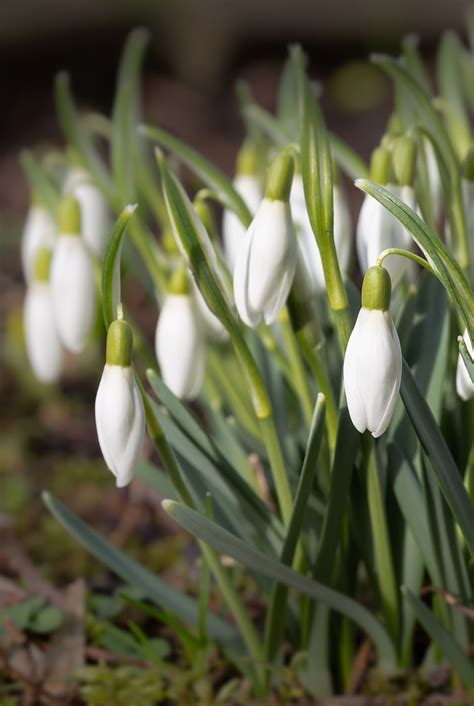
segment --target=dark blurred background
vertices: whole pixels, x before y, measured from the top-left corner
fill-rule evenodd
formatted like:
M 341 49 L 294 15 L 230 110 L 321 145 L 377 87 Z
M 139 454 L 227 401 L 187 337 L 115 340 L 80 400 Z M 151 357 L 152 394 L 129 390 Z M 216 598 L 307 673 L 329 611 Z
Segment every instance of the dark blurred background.
M 239 75 L 249 80 L 258 99 L 270 108 L 274 104 L 277 80 L 288 42 L 301 41 L 310 57 L 313 76 L 325 80 L 324 104 L 329 123 L 366 156 L 378 135 L 390 106 L 390 91 L 380 74 L 364 62 L 370 50 L 396 52 L 402 35 L 415 32 L 420 36 L 421 48 L 429 61 L 438 36 L 445 28 L 462 29 L 468 4 L 465 0 L 395 0 L 332 0 L 328 2 L 305 0 L 129 0 L 3 0 L 0 4 L 0 68 L 2 95 L 0 118 L 0 212 L 9 219 L 19 217 L 27 206 L 27 193 L 16 158 L 20 147 L 61 140 L 54 114 L 52 85 L 55 73 L 62 68 L 71 72 L 75 95 L 81 106 L 109 112 L 113 94 L 115 70 L 122 45 L 129 29 L 140 24 L 151 28 L 153 39 L 147 55 L 144 83 L 145 114 L 193 143 L 230 172 L 240 130 L 232 84 Z

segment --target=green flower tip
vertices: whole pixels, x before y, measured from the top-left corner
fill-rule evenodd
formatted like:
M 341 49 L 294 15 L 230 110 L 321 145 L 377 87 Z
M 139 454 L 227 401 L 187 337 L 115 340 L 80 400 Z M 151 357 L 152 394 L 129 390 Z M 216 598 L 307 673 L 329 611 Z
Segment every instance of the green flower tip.
M 376 310 L 389 311 L 391 296 L 391 281 L 389 273 L 384 267 L 378 266 L 373 266 L 368 269 L 364 277 L 362 288 L 362 307 L 372 310 Z
M 279 153 L 270 166 L 268 172 L 265 193 L 265 198 L 272 200 L 288 201 L 289 199 L 294 172 L 294 153 L 292 149 L 286 148 Z
M 122 367 L 130 367 L 132 362 L 133 344 L 133 334 L 130 326 L 124 319 L 116 319 L 110 325 L 107 333 L 106 356 L 106 363 L 109 365 L 116 365 Z
M 34 279 L 39 282 L 47 282 L 49 279 L 50 266 L 52 257 L 52 251 L 48 248 L 40 248 L 37 253 L 35 258 L 34 267 Z
M 395 139 L 392 155 L 392 163 L 396 179 L 401 186 L 413 185 L 415 173 L 417 147 L 414 139 L 410 135 L 405 135 Z
M 72 195 L 68 195 L 60 202 L 58 213 L 58 229 L 61 234 L 75 234 L 79 235 L 81 230 L 81 215 L 79 202 Z
M 372 152 L 370 167 L 370 179 L 381 185 L 386 185 L 388 181 L 390 161 L 390 153 L 386 145 L 381 145 Z
M 172 275 L 169 281 L 168 286 L 168 291 L 170 294 L 181 295 L 186 295 L 190 293 L 190 284 L 189 275 L 186 267 L 184 263 L 178 267 Z
M 171 255 L 178 255 L 179 251 L 172 229 L 166 226 L 162 232 L 161 240 L 163 248 L 165 252 Z
M 472 144 L 468 151 L 462 167 L 463 177 L 466 181 L 470 181 L 474 182 L 474 144 Z
M 240 175 L 248 175 L 252 176 L 258 174 L 259 168 L 259 156 L 254 140 L 247 139 L 244 142 L 238 154 L 237 159 L 236 172 Z
M 178 503 L 177 502 L 170 499 L 163 499 L 161 503 L 162 507 L 166 512 L 171 513 L 174 508 Z

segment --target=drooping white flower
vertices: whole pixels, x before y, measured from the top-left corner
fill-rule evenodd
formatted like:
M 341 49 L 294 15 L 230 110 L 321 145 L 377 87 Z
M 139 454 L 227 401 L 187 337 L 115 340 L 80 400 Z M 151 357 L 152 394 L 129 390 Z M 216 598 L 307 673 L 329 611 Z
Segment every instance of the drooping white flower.
M 262 319 L 269 325 L 276 320 L 281 309 L 285 304 L 293 282 L 297 259 L 297 239 L 292 220 L 289 200 L 294 170 L 294 160 L 292 151 L 288 148 L 281 151 L 273 161 L 268 171 L 264 198 L 260 204 L 244 238 L 244 242 L 238 253 L 233 279 L 235 304 L 240 317 L 248 326 L 256 327 Z
M 84 170 L 75 168 L 70 172 L 65 182 L 64 188 L 65 194 L 71 194 L 79 201 L 81 213 L 81 233 L 84 241 L 89 249 L 101 259 L 106 247 L 111 223 L 109 210 L 105 199 L 101 191 L 92 181 L 88 173 Z
M 367 428 L 376 439 L 385 432 L 392 417 L 397 401 L 401 381 L 402 365 L 402 357 L 399 339 L 391 315 L 388 310 L 390 299 L 390 279 L 386 269 L 379 267 L 372 267 L 365 275 L 362 296 L 362 306 L 347 346 L 343 368 L 344 384 L 349 412 L 354 425 L 362 434 Z
M 296 266 L 297 248 L 297 238 L 293 225 L 289 203 L 285 201 L 265 199 L 262 202 L 246 234 L 244 243 L 238 254 L 234 272 L 234 294 L 236 306 L 241 319 L 249 326 L 256 327 L 263 318 L 266 324 L 274 323 L 286 301 L 292 285 Z
M 202 328 L 194 298 L 189 292 L 171 292 L 166 297 L 158 320 L 155 335 L 155 350 L 162 377 L 165 383 L 176 396 L 181 399 L 193 399 L 198 395 L 203 381 L 205 362 L 205 345 Z
M 109 328 L 107 339 L 107 357 L 95 402 L 96 425 L 99 443 L 105 462 L 116 478 L 117 487 L 124 487 L 131 482 L 142 450 L 145 430 L 145 417 L 142 398 L 131 365 L 131 355 L 133 344 L 131 329 L 124 320 L 115 320 Z
M 293 180 L 290 202 L 293 220 L 306 258 L 314 291 L 323 291 L 325 287 L 325 281 L 321 258 L 307 211 L 304 194 L 303 180 L 300 175 L 296 175 Z M 347 272 L 350 263 L 351 249 L 351 223 L 349 211 L 343 191 L 339 185 L 335 184 L 333 192 L 334 214 L 333 228 L 334 236 L 334 241 L 340 267 L 342 272 Z
M 55 244 L 51 268 L 51 287 L 55 322 L 62 343 L 66 349 L 74 353 L 80 353 L 85 347 L 93 326 L 96 314 L 96 288 L 93 267 L 90 255 L 82 238 L 79 234 L 80 226 L 79 204 L 73 197 L 66 197 L 62 205 L 60 219 L 60 232 Z
M 246 229 L 236 214 L 232 211 L 225 209 L 223 217 L 223 237 L 224 255 L 230 272 L 233 274 L 238 253 L 245 239 Z M 235 178 L 233 183 L 234 187 L 246 204 L 252 214 L 255 214 L 262 199 L 262 191 L 260 179 L 255 174 L 238 174 Z
M 375 265 L 379 256 L 383 250 L 390 248 L 399 248 L 412 251 L 413 243 L 411 235 L 404 226 L 377 201 L 367 194 L 363 202 L 359 216 L 356 235 L 356 246 L 359 263 L 362 271 L 366 271 L 370 267 Z M 389 272 L 394 285 L 398 283 L 405 273 L 410 272 L 411 264 L 407 258 L 401 257 L 389 257 L 385 265 Z M 414 210 L 416 205 L 414 190 L 410 185 L 400 187 L 390 184 L 385 186 Z
M 52 252 L 43 247 L 37 252 L 34 278 L 27 289 L 24 307 L 24 326 L 27 355 L 35 376 L 43 383 L 51 383 L 57 381 L 61 373 L 63 365 L 63 351 L 54 321 L 51 291 L 49 281 L 49 264 Z
M 458 357 L 456 375 L 456 390 L 460 398 L 465 401 L 472 399 L 474 396 L 474 384 L 471 379 L 461 354 L 459 354 Z M 463 336 L 467 349 L 471 357 L 474 358 L 474 350 L 467 330 L 465 330 Z
M 52 248 L 56 235 L 56 227 L 52 218 L 44 207 L 35 204 L 30 207 L 23 231 L 21 245 L 21 256 L 23 272 L 27 283 L 32 282 L 36 256 L 38 252 L 41 248 Z

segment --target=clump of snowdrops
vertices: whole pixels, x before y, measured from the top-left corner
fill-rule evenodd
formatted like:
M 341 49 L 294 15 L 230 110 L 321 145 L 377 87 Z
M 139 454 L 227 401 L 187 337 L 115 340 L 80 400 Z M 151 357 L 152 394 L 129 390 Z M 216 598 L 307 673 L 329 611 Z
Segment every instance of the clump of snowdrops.
M 326 127 L 301 47 L 292 46 L 281 76 L 275 116 L 256 104 L 246 86 L 239 87 L 240 105 L 245 133 L 232 180 L 200 154 L 157 125 L 140 124 L 140 69 L 148 34 L 140 29 L 130 35 L 121 60 L 112 117 L 77 112 L 67 75 L 57 76 L 56 105 L 68 147 L 61 155 L 23 153 L 22 161 L 31 184 L 32 204 L 25 228 L 22 254 L 26 282 L 25 323 L 27 350 L 35 374 L 46 383 L 60 381 L 65 353 L 79 356 L 98 334 L 98 309 L 104 321 L 105 363 L 95 404 L 98 440 L 105 462 L 121 488 L 137 477 L 167 498 L 162 509 L 195 537 L 202 553 L 200 597 L 185 595 L 120 552 L 47 492 L 44 502 L 62 524 L 124 580 L 139 587 L 147 598 L 194 634 L 197 646 L 218 645 L 261 695 L 278 683 L 281 664 L 291 660 L 307 690 L 317 695 L 347 689 L 359 646 L 371 644 L 373 668 L 386 679 L 449 664 L 452 683 L 474 690 L 474 668 L 469 656 L 473 638 L 474 472 L 474 295 L 474 147 L 470 113 L 474 106 L 474 54 L 452 32 L 444 35 L 439 45 L 435 96 L 412 37 L 403 44 L 401 57 L 375 56 L 371 60 L 395 82 L 395 109 L 384 134 L 373 147 L 370 165 Z M 144 288 L 157 322 L 154 342 L 138 328 L 120 292 L 124 271 Z M 222 556 L 246 568 L 265 607 L 262 624 L 255 624 L 240 592 L 241 577 Z M 365 193 L 357 223 L 352 222 L 346 195 L 355 187 Z M 158 463 L 142 458 L 145 432 L 156 447 Z M 210 576 L 222 601 L 218 613 L 209 606 Z M 200 186 L 191 193 L 182 185 L 182 164 Z M 361 295 L 354 284 L 355 254 L 363 277 Z M 424 634 L 421 650 L 414 645 L 419 630 Z

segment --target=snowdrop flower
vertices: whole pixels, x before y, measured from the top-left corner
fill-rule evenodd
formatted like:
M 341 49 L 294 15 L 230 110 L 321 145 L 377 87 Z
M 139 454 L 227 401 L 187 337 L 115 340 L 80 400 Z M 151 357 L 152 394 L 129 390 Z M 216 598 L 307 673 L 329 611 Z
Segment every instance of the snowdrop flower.
M 344 384 L 349 412 L 354 425 L 361 434 L 368 429 L 375 438 L 381 436 L 386 430 L 394 412 L 400 387 L 402 370 L 402 357 L 399 339 L 389 310 L 391 290 L 390 276 L 384 267 L 371 267 L 365 275 L 362 290 L 362 306 L 347 346 L 343 368 Z
M 145 430 L 145 417 L 142 398 L 132 368 L 133 334 L 127 322 L 120 318 L 110 324 L 107 336 L 106 362 L 97 393 L 95 404 L 96 426 L 100 448 L 106 464 L 116 478 L 117 487 L 123 487 L 129 484 L 133 478 L 134 472 L 142 450 Z
M 376 200 L 366 194 L 361 210 L 357 226 L 356 242 L 358 259 L 362 271 L 366 271 L 370 267 L 375 265 L 378 257 L 382 251 L 388 248 L 399 248 L 407 250 L 411 250 L 413 246 L 413 239 L 405 227 Z M 414 210 L 416 209 L 415 193 L 411 183 L 413 179 L 416 152 L 413 140 L 407 137 L 398 138 L 394 152 L 394 167 L 401 185 L 389 184 L 387 180 L 390 156 L 386 146 L 381 146 L 375 150 L 372 158 L 371 171 L 371 178 L 378 183 L 383 185 Z M 387 266 L 393 285 L 397 284 L 405 274 L 409 272 L 412 266 L 408 258 L 391 258 Z
M 466 401 L 474 398 L 474 384 L 471 379 L 465 363 L 460 353 L 458 357 L 456 375 L 456 389 L 457 393 L 462 400 Z M 464 332 L 463 336 L 466 346 L 471 358 L 474 358 L 474 351 L 467 329 Z
M 29 210 L 23 232 L 21 246 L 21 256 L 23 272 L 27 283 L 32 282 L 35 267 L 36 255 L 41 248 L 52 248 L 56 235 L 56 227 L 53 220 L 45 208 L 37 204 L 33 203 Z
M 187 272 L 183 269 L 178 269 L 172 278 L 168 294 L 164 302 L 157 324 L 155 335 L 155 349 L 156 355 L 164 382 L 179 399 L 192 399 L 197 396 L 201 388 L 203 380 L 205 363 L 205 345 L 201 323 L 197 311 L 195 300 L 190 289 Z
M 301 175 L 295 175 L 292 186 L 290 201 L 292 216 L 307 263 L 311 279 L 313 291 L 323 291 L 325 287 L 325 280 L 321 258 L 309 218 L 306 206 L 303 183 Z M 333 195 L 334 218 L 333 227 L 334 241 L 340 267 L 343 272 L 347 272 L 350 263 L 351 249 L 351 223 L 349 211 L 343 190 L 338 184 L 334 184 Z
M 24 307 L 24 324 L 27 355 L 35 375 L 42 383 L 52 383 L 58 380 L 63 367 L 63 351 L 54 322 L 51 292 L 49 282 L 49 275 L 51 256 L 51 250 L 42 247 L 37 253 L 36 258 L 34 276 L 27 290 Z
M 100 258 L 103 256 L 107 243 L 110 227 L 110 213 L 104 197 L 99 188 L 95 186 L 87 172 L 81 169 L 72 169 L 65 182 L 64 189 L 65 194 L 70 194 L 76 198 L 79 203 L 81 212 L 81 234 L 88 248 Z
M 249 326 L 256 327 L 262 319 L 269 325 L 276 320 L 281 309 L 285 304 L 293 282 L 297 257 L 297 240 L 292 221 L 289 199 L 294 166 L 293 156 L 285 149 L 273 162 L 269 171 L 265 196 L 244 238 L 244 242 L 238 254 L 234 272 L 234 294 L 236 306 L 241 319 Z
M 234 187 L 246 204 L 253 216 L 258 208 L 262 199 L 262 192 L 261 181 L 257 174 L 258 167 L 255 149 L 251 144 L 245 143 L 239 154 L 237 164 L 237 173 L 233 183 Z M 238 217 L 233 211 L 226 209 L 223 216 L 222 232 L 223 236 L 224 256 L 230 271 L 233 275 L 238 253 L 245 239 L 246 229 Z
M 80 214 L 78 201 L 70 196 L 64 199 L 60 207 L 59 222 L 59 235 L 56 241 L 51 267 L 51 288 L 55 321 L 60 338 L 65 348 L 74 353 L 80 353 L 85 347 L 93 326 L 96 314 L 96 288 L 92 262 L 86 246 L 80 234 Z

